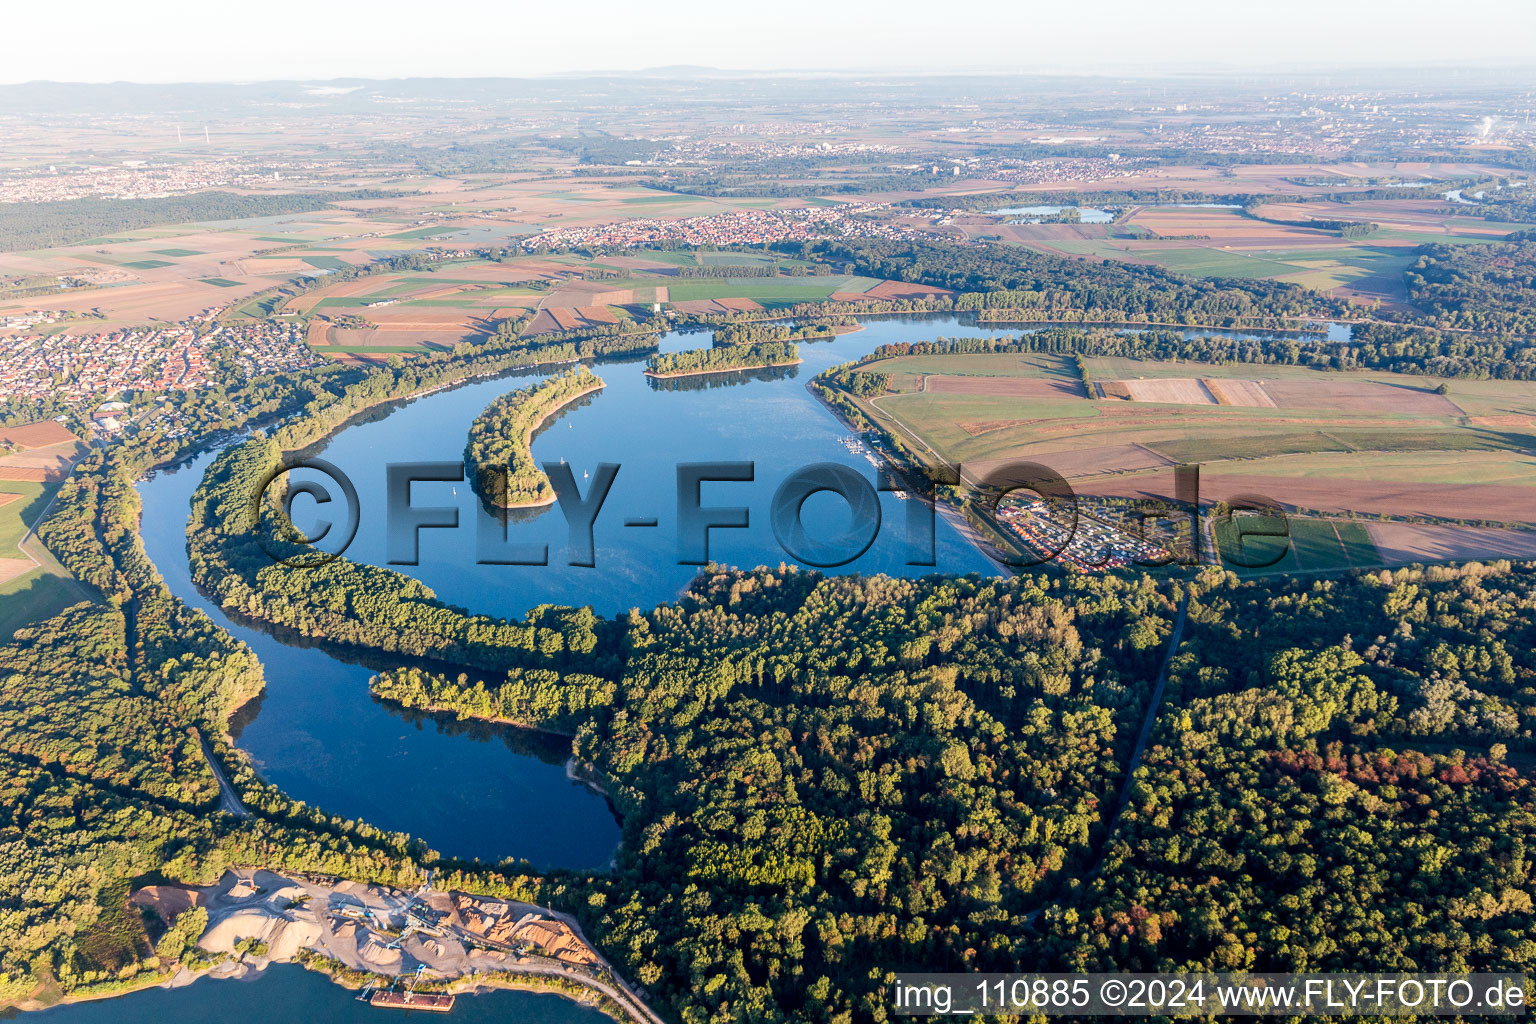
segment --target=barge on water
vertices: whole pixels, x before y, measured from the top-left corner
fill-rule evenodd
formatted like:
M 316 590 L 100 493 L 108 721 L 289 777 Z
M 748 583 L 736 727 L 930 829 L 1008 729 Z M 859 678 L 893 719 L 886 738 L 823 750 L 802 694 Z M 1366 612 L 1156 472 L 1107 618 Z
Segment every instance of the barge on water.
M 408 991 L 380 990 L 373 993 L 369 1000 L 370 1006 L 446 1013 L 452 1010 L 455 1002 L 455 995 L 442 993 L 423 993 Z
M 375 992 L 369 1000 L 369 1006 L 380 1006 L 398 1010 L 428 1010 L 433 1013 L 446 1013 L 453 1009 L 453 996 L 443 992 Z

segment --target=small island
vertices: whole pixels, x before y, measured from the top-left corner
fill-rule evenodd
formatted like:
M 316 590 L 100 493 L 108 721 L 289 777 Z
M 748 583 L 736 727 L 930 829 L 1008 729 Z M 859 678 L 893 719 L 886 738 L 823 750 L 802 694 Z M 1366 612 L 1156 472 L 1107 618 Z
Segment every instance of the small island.
M 812 341 L 829 340 L 841 334 L 861 330 L 861 325 L 851 317 L 844 316 L 827 320 L 812 321 L 795 326 L 776 322 L 754 321 L 728 323 L 718 328 L 713 336 L 713 346 L 720 347 L 792 341 Z
M 583 365 L 524 389 L 513 391 L 496 399 L 472 422 L 464 458 L 475 492 L 490 504 L 501 508 L 534 507 L 552 504 L 557 498 L 548 477 L 535 463 L 530 449 L 533 432 L 564 406 L 605 386 L 604 382 Z
M 657 378 L 675 377 L 793 365 L 799 364 L 798 346 L 792 343 L 772 343 L 735 345 L 670 353 L 658 353 L 648 358 L 646 375 Z

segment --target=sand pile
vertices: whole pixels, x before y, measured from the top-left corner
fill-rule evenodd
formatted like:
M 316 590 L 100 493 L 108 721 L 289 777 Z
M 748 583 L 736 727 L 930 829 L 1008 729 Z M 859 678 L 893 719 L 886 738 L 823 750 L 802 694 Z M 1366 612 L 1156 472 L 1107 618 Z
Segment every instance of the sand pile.
M 138 890 L 130 896 L 130 904 L 153 910 L 162 921 L 171 924 L 183 912 L 202 903 L 202 894 L 193 889 L 177 886 L 150 886 Z
M 402 961 L 402 956 L 399 948 L 388 948 L 372 934 L 357 946 L 357 953 L 360 959 L 374 968 L 389 971 L 398 970 Z
M 237 910 L 214 925 L 200 938 L 198 944 L 210 952 L 232 953 L 239 942 L 246 939 L 254 939 L 267 945 L 266 958 L 276 961 L 291 960 L 300 949 L 318 941 L 323 931 L 319 923 L 307 921 L 300 922 L 256 908 Z
M 528 914 L 519 920 L 511 931 L 512 942 L 524 942 L 534 947 L 540 954 L 558 959 L 564 962 L 584 965 L 596 962 L 596 958 L 588 947 L 578 939 L 568 925 L 561 921 L 542 917 L 535 914 Z

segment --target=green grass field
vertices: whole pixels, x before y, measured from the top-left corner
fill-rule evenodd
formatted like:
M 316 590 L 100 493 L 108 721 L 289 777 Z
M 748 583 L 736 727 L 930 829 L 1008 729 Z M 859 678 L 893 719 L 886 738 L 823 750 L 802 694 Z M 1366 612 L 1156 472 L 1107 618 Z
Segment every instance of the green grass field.
M 313 305 L 315 309 L 355 309 L 364 307 L 371 303 L 379 300 L 381 296 L 376 294 L 367 296 L 333 297 L 323 298 Z
M 418 228 L 385 236 L 392 239 L 411 240 L 417 240 L 437 235 L 449 234 L 460 229 L 450 224 L 443 224 Z
M 330 355 L 346 354 L 351 355 L 373 355 L 386 356 L 394 354 L 426 353 L 446 350 L 450 346 L 440 345 L 422 344 L 420 345 L 363 346 L 310 346 L 311 351 L 319 354 Z
M 697 266 L 701 265 L 698 253 L 677 251 L 640 250 L 633 253 L 636 257 L 662 264 L 673 266 Z
M 703 266 L 749 266 L 760 265 L 766 267 L 771 267 L 788 261 L 775 256 L 751 253 L 713 252 L 701 252 L 696 255 Z
M 1214 242 L 1206 244 L 1156 244 L 1155 240 L 1128 246 L 1113 240 L 1083 239 L 1056 239 L 1025 244 L 1043 251 L 1053 250 L 1104 259 L 1145 261 L 1173 271 L 1194 276 L 1277 280 L 1325 291 L 1345 286 L 1365 293 L 1401 298 L 1404 292 L 1402 274 L 1415 257 L 1413 247 L 1373 244 L 1394 241 L 1415 243 L 1437 241 L 1461 243 L 1490 239 L 1471 235 L 1441 235 L 1430 232 L 1408 232 L 1383 229 L 1363 239 L 1341 240 L 1336 245 L 1295 248 L 1255 249 L 1251 247 L 1228 249 Z
M 61 571 L 39 568 L 0 585 L 0 642 L 8 642 L 19 628 L 51 617 L 66 608 L 85 599 L 78 586 Z
M 1280 277 L 1302 272 L 1305 267 L 1265 254 L 1251 254 L 1206 247 L 1155 249 L 1138 247 L 1134 252 L 1136 256 L 1177 272 L 1198 276 L 1241 278 L 1259 278 Z
M 1325 289 L 1348 283 L 1359 284 L 1369 279 L 1381 284 L 1401 288 L 1401 274 L 1416 258 L 1411 248 L 1347 245 L 1334 249 L 1296 251 L 1283 254 L 1286 260 L 1304 268 L 1305 274 L 1287 276 L 1285 280 L 1311 287 Z
M 206 254 L 201 251 L 178 248 L 170 248 L 166 249 L 154 250 L 152 252 L 157 255 L 175 258 L 181 258 L 202 255 Z
M 240 282 L 234 281 L 225 278 L 216 277 L 200 279 L 202 284 L 203 283 L 223 288 L 240 287 Z
M 1530 229 L 1530 225 L 1512 224 L 1497 224 L 1490 222 L 1474 221 L 1476 228 L 1484 229 L 1493 228 L 1500 234 L 1485 234 L 1470 230 L 1462 232 L 1445 233 L 1433 231 L 1418 231 L 1389 228 L 1381 228 L 1371 236 L 1371 240 L 1397 240 L 1420 244 L 1432 243 L 1453 245 L 1466 244 L 1484 244 L 1500 240 L 1502 234 Z
M 774 304 L 787 305 L 799 302 L 825 300 L 835 291 L 864 292 L 881 283 L 878 279 L 843 275 L 791 278 L 751 278 L 683 279 L 667 285 L 670 301 L 728 298 L 746 298 L 768 305 Z
M 136 270 L 151 270 L 175 265 L 171 261 L 148 259 L 121 263 L 124 268 Z
M 679 194 L 669 193 L 665 194 L 630 197 L 622 200 L 622 204 L 628 206 L 640 205 L 645 206 L 671 206 L 682 205 L 698 201 L 698 197 Z
M 347 262 L 337 257 L 329 256 L 322 256 L 308 255 L 301 258 L 304 262 L 317 269 L 336 270 L 351 266 Z
M 1068 357 L 1045 353 L 976 353 L 960 358 L 944 355 L 900 356 L 870 364 L 869 369 L 895 374 L 938 374 L 962 376 L 990 376 L 994 377 L 1079 379 L 1075 362 Z
M 20 499 L 0 507 L 0 557 L 15 557 L 11 553 L 26 534 L 29 526 L 47 505 L 60 486 L 59 482 L 0 481 L 0 493 L 21 495 Z
M 284 297 L 276 293 L 252 299 L 243 304 L 233 312 L 233 316 L 242 318 L 257 319 L 265 319 L 271 317 Z
M 1348 481 L 1412 481 L 1421 483 L 1463 485 L 1472 479 L 1485 486 L 1520 486 L 1536 488 L 1536 461 L 1529 453 L 1510 451 L 1411 452 L 1373 452 L 1328 452 L 1276 457 L 1245 462 L 1230 469 L 1234 473 Z
M 1324 573 L 1377 565 L 1381 558 L 1363 525 L 1348 521 L 1256 515 L 1243 515 L 1216 520 L 1214 532 L 1222 565 L 1240 576 L 1253 576 L 1277 573 Z
M 1273 434 L 1265 433 L 1243 436 L 1208 436 L 1182 441 L 1148 442 L 1147 447 L 1177 462 L 1207 462 L 1240 459 L 1257 459 L 1309 453 L 1348 452 L 1494 451 L 1507 449 L 1511 443 L 1481 431 L 1450 428 L 1434 431 L 1348 430 L 1346 421 L 1338 428 L 1310 432 Z
M 9 640 L 17 628 L 44 619 L 85 598 L 85 594 L 35 536 L 20 544 L 27 537 L 29 525 L 42 513 L 60 486 L 59 482 L 41 483 L 14 481 L 0 482 L 0 492 L 23 495 L 20 499 L 0 507 L 0 557 L 14 558 L 30 556 L 40 563 L 38 567 L 0 585 L 0 641 Z

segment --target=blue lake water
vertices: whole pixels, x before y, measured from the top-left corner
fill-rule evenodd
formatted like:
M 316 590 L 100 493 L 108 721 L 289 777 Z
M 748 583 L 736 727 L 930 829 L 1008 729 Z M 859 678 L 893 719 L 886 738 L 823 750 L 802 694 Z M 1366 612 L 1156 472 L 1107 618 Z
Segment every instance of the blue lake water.
M 1016 217 L 1027 223 L 1035 219 L 1059 214 L 1066 210 L 1077 209 L 1081 223 L 1102 224 L 1112 223 L 1115 216 L 1114 211 L 1094 208 L 1065 205 L 1038 205 L 1003 208 L 989 211 L 994 214 Z
M 499 531 L 466 484 L 422 483 L 413 488 L 414 505 L 457 505 L 461 528 L 421 531 L 419 565 L 394 567 L 427 583 L 446 601 L 485 613 L 518 618 L 540 603 L 590 605 L 605 616 L 674 599 L 699 569 L 677 563 L 675 463 L 724 460 L 754 462 L 753 483 L 704 483 L 703 503 L 749 507 L 749 529 L 713 531 L 710 555 L 719 562 L 748 566 L 788 562 L 767 521 L 774 488 L 790 473 L 811 462 L 832 461 L 855 467 L 873 482 L 874 468 L 839 442 L 849 432 L 803 388 L 809 376 L 888 341 L 975 331 L 946 318 L 936 322 L 883 322 L 831 342 L 801 345 L 804 365 L 789 370 L 652 383 L 639 359 L 597 366 L 608 387 L 568 409 L 535 439 L 534 453 L 542 461 L 568 460 L 580 476 L 607 461 L 621 466 L 595 530 L 595 568 L 567 565 L 565 520 L 557 507 L 515 513 L 507 531 L 510 544 L 548 544 L 549 566 L 478 565 L 477 518 Z M 315 647 L 292 646 L 252 624 L 233 621 L 191 585 L 184 542 L 189 500 L 215 453 L 209 452 L 176 469 L 158 472 L 140 484 L 145 548 L 175 593 L 253 647 L 266 670 L 267 691 L 238 721 L 238 744 L 252 756 L 263 776 L 294 797 L 334 813 L 417 835 L 445 854 L 486 859 L 525 858 L 540 867 L 601 868 L 610 861 L 620 833 L 604 798 L 566 776 L 567 742 L 504 728 L 462 725 L 385 706 L 368 695 L 369 668 Z M 544 377 L 533 372 L 483 381 L 416 399 L 337 433 L 320 453 L 355 481 L 361 508 L 359 531 L 347 557 L 384 564 L 386 466 L 394 461 L 460 461 L 470 423 L 494 397 Z M 884 494 L 884 525 L 868 554 L 840 572 L 990 572 L 990 564 L 939 520 L 935 567 L 908 567 L 904 503 Z M 823 494 L 806 503 L 806 520 L 848 521 L 839 499 Z M 708 344 L 708 334 L 668 336 L 668 349 Z M 625 527 L 630 517 L 655 517 L 656 528 Z
M 25 1018 L 44 1024 L 187 1024 L 348 1024 L 356 1022 L 443 1020 L 458 1024 L 485 1024 L 515 1021 L 519 1024 L 611 1024 L 611 1018 L 556 994 L 501 990 L 459 998 L 450 1014 L 397 1011 L 386 1012 L 357 1001 L 352 993 L 333 984 L 327 977 L 293 966 L 278 965 L 240 980 L 201 979 L 187 988 L 149 990 L 110 999 L 57 1007 Z
M 595 527 L 595 567 L 567 565 L 565 520 L 557 507 L 513 513 L 508 542 L 549 546 L 548 566 L 479 565 L 478 521 L 485 515 L 467 483 L 418 483 L 413 490 L 414 506 L 457 506 L 461 527 L 420 532 L 420 564 L 393 566 L 431 586 L 441 599 L 477 611 L 515 619 L 542 602 L 592 606 L 606 616 L 673 600 L 699 570 L 678 560 L 676 465 L 681 462 L 751 461 L 754 480 L 703 484 L 703 504 L 749 508 L 749 528 L 713 531 L 710 554 L 717 562 L 746 566 L 791 562 L 767 521 L 773 493 L 788 475 L 811 463 L 832 461 L 875 481 L 874 466 L 842 442 L 851 434 L 803 385 L 817 373 L 888 343 L 951 336 L 1016 336 L 1021 328 L 985 329 L 946 315 L 872 320 L 863 330 L 799 348 L 804 363 L 796 368 L 656 382 L 644 377 L 642 358 L 595 365 L 608 386 L 566 410 L 535 438 L 533 452 L 540 461 L 567 460 L 585 494 L 599 462 L 621 466 Z M 233 621 L 195 589 L 189 577 L 185 538 L 190 498 L 215 453 L 207 452 L 176 469 L 159 471 L 141 482 L 143 543 L 173 592 L 253 647 L 266 671 L 266 693 L 237 718 L 238 741 L 266 778 L 294 797 L 333 813 L 417 835 L 444 854 L 485 859 L 523 858 L 542 868 L 600 869 L 610 863 L 621 832 L 604 798 L 566 776 L 567 741 L 500 727 L 468 726 L 389 707 L 371 699 L 366 684 L 374 669 L 319 648 L 290 645 L 254 625 Z M 496 397 L 544 377 L 537 372 L 483 380 L 376 411 L 340 430 L 318 453 L 352 478 L 360 498 L 359 531 L 346 556 L 384 565 L 386 465 L 406 461 L 460 461 L 470 422 Z M 214 983 L 49 1011 L 44 1019 L 65 1021 L 212 1020 L 341 1020 L 372 1012 L 320 977 L 282 969 L 283 982 Z M 831 572 L 993 573 L 992 565 L 939 518 L 934 525 L 935 566 L 908 565 L 907 503 L 882 493 L 882 528 L 864 556 Z M 536 1005 L 502 994 L 462 1001 L 454 1019 L 586 1020 L 589 1012 L 552 996 Z M 805 503 L 807 528 L 836 534 L 850 519 L 841 500 L 824 493 Z M 668 350 L 707 346 L 708 334 L 672 334 L 662 340 Z M 302 1011 L 269 1013 L 275 1003 L 314 989 Z M 625 526 L 628 518 L 655 518 L 655 527 Z
M 846 465 L 874 484 L 876 472 L 865 456 L 843 445 L 850 432 L 803 386 L 816 373 L 887 343 L 950 336 L 1014 336 L 1019 328 L 988 330 L 944 316 L 886 318 L 832 341 L 800 345 L 803 364 L 794 368 L 657 382 L 643 376 L 640 358 L 596 365 L 607 387 L 567 408 L 533 442 L 536 459 L 569 462 L 585 494 L 600 462 L 621 466 L 595 526 L 595 567 L 568 565 L 567 525 L 558 507 L 512 512 L 507 543 L 548 547 L 549 565 L 480 564 L 485 554 L 503 558 L 499 523 L 489 517 L 467 483 L 430 482 L 413 485 L 413 506 L 456 506 L 460 528 L 420 530 L 418 565 L 392 566 L 430 586 L 442 600 L 476 611 L 515 619 L 543 602 L 590 606 L 605 617 L 673 600 L 700 569 L 679 562 L 676 465 L 685 462 L 752 462 L 753 481 L 704 483 L 703 505 L 747 507 L 749 528 L 712 530 L 709 554 L 717 562 L 747 567 L 792 562 L 767 520 L 774 492 L 787 476 L 812 463 Z M 233 621 L 195 589 L 189 578 L 185 541 L 189 499 L 214 455 L 209 451 L 178 469 L 157 472 L 141 484 L 144 546 L 176 596 L 200 608 L 254 648 L 266 671 L 267 691 L 238 718 L 238 741 L 265 777 L 294 797 L 334 813 L 420 836 L 443 854 L 486 859 L 523 858 L 540 867 L 600 868 L 609 862 L 620 833 L 604 799 L 566 776 L 564 740 L 504 728 L 466 725 L 403 712 L 372 700 L 366 688 L 373 669 L 316 647 L 294 646 L 251 624 Z M 386 466 L 406 461 L 460 462 L 470 422 L 496 397 L 544 377 L 537 372 L 480 381 L 380 410 L 340 430 L 318 452 L 352 479 L 360 499 L 359 529 L 347 557 L 384 565 Z M 919 565 L 905 526 L 910 503 L 881 493 L 882 525 L 870 549 L 853 563 L 827 571 L 902 574 L 993 572 L 993 566 L 944 522 L 934 524 L 934 566 Z M 808 530 L 837 534 L 851 521 L 842 499 L 821 493 L 803 507 Z M 707 334 L 671 334 L 663 340 L 668 350 L 705 345 Z M 655 527 L 625 526 L 626 519 L 655 519 Z M 304 498 L 294 512 L 304 526 Z M 487 549 L 480 528 L 496 543 Z

